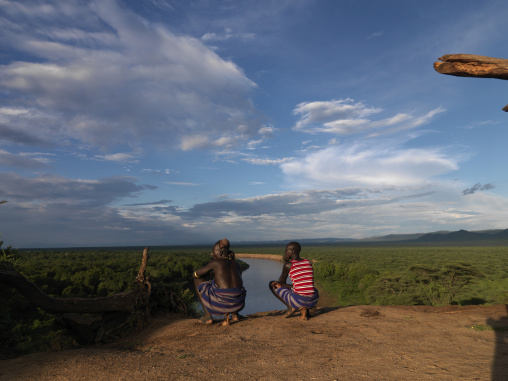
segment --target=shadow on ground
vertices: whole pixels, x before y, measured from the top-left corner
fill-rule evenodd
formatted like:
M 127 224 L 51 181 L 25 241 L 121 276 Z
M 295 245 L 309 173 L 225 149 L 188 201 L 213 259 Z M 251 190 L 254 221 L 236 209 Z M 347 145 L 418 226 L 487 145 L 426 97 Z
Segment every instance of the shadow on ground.
M 505 305 L 506 311 L 506 315 L 496 320 L 492 319 L 487 320 L 488 325 L 496 332 L 496 342 L 493 366 L 492 367 L 492 381 L 504 381 L 508 380 L 508 305 Z

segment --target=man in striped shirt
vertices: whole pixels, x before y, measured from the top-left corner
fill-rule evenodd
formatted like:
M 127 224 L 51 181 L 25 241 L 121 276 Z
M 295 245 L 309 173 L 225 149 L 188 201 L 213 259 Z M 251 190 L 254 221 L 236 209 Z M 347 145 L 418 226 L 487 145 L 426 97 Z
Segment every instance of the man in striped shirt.
M 300 258 L 301 245 L 297 242 L 290 242 L 286 247 L 284 254 L 284 264 L 281 275 L 278 281 L 271 281 L 269 285 L 271 291 L 278 299 L 286 305 L 287 309 L 284 318 L 290 317 L 297 311 L 301 311 L 301 319 L 305 320 L 309 320 L 309 309 L 315 307 L 319 298 L 319 294 L 317 290 L 314 286 L 314 277 L 312 263 L 307 259 Z M 292 284 L 285 283 L 289 274 Z

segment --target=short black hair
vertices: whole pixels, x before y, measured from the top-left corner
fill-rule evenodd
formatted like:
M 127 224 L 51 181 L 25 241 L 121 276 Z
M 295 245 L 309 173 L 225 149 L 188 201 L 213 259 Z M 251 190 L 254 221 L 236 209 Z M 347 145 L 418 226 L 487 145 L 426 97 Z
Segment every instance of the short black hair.
M 295 246 L 296 247 L 298 252 L 302 251 L 301 250 L 301 246 L 298 242 L 294 241 L 291 242 L 286 245 L 286 248 L 291 245 L 291 246 Z

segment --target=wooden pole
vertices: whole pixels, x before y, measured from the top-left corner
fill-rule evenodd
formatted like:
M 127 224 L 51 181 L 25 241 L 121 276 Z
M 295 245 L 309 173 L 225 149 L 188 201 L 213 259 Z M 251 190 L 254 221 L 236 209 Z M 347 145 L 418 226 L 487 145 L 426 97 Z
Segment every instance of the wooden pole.
M 508 59 L 503 59 L 477 55 L 465 54 L 448 54 L 439 58 L 437 62 L 434 63 L 434 68 L 438 73 L 455 76 L 465 77 L 488 78 L 493 78 L 497 79 L 508 80 Z M 508 104 L 502 110 L 508 113 Z
M 440 60 L 434 63 L 434 68 L 438 73 L 456 76 L 484 78 L 494 78 L 508 80 L 508 59 L 502 59 L 476 55 L 464 54 L 448 54 L 437 59 Z

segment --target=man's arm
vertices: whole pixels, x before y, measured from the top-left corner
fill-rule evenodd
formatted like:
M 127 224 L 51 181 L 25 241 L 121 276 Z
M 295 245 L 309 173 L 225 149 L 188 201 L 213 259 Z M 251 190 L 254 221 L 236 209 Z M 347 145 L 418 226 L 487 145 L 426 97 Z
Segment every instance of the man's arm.
M 214 270 L 214 262 L 216 261 L 211 261 L 206 265 L 195 271 L 193 275 L 196 278 L 201 278 L 209 274 L 210 272 Z
M 286 283 L 289 272 L 291 268 L 291 262 L 285 262 L 284 266 L 283 267 L 282 272 L 279 278 L 279 279 L 275 285 L 276 288 L 283 287 L 287 288 L 291 288 L 293 286 L 291 285 Z

